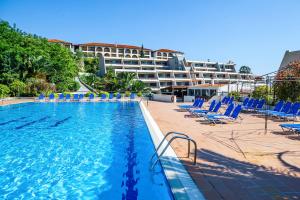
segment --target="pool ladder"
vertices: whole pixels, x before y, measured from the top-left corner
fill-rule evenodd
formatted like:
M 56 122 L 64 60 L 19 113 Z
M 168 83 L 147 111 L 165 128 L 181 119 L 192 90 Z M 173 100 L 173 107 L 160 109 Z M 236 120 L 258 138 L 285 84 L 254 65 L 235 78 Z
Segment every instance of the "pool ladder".
M 153 170 L 153 169 L 158 162 L 160 158 L 165 152 L 172 142 L 177 139 L 187 140 L 188 142 L 188 153 L 187 158 L 191 157 L 190 156 L 190 143 L 192 142 L 194 145 L 194 160 L 193 164 L 195 165 L 197 160 L 197 143 L 187 135 L 185 133 L 175 132 L 168 132 L 158 146 L 155 152 L 152 156 L 150 160 L 150 169 Z M 166 139 L 169 135 L 173 135 L 161 152 L 159 155 L 158 152 L 161 147 Z M 157 155 L 157 157 L 155 161 L 153 162 L 155 155 Z

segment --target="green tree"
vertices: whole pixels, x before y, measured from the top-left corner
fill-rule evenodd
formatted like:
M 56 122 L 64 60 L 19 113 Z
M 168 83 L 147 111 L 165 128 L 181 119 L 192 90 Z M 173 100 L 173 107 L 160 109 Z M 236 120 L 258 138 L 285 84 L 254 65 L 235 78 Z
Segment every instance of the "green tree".
M 54 84 L 54 85 L 63 82 L 68 79 L 73 79 L 78 73 L 78 62 L 73 54 L 70 50 L 59 44 L 49 43 L 47 39 L 23 32 L 15 27 L 11 27 L 6 21 L 0 21 L 0 84 L 8 85 L 17 80 L 27 83 L 28 82 L 32 83 L 32 79 L 41 79 L 40 76 L 42 75 L 43 82 Z
M 9 86 L 8 88 L 6 85 L 0 84 L 0 98 L 8 97 L 10 92 Z
M 294 62 L 290 63 L 280 71 L 277 73 L 274 85 L 275 92 L 277 96 L 279 99 L 295 101 L 300 99 L 300 78 L 299 80 L 300 74 L 300 62 L 298 61 L 299 62 Z
M 11 85 L 10 83 L 9 89 L 10 87 L 10 92 L 12 95 L 13 96 L 18 96 L 24 94 L 26 91 L 26 84 L 23 82 L 18 80 L 14 80 L 12 83 Z
M 98 73 L 100 69 L 99 66 L 99 59 L 95 57 L 91 58 L 85 58 L 84 61 L 84 68 L 85 72 L 89 73 L 96 74 Z

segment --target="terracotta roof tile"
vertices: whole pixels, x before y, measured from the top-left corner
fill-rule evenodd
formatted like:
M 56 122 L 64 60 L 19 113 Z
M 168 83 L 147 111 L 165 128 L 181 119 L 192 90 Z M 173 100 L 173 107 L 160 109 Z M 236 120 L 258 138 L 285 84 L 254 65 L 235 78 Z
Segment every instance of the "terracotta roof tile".
M 174 50 L 166 49 L 159 49 L 154 51 L 164 52 L 175 53 L 180 52 L 178 53 L 182 53 L 182 52 Z
M 102 43 L 98 43 L 93 42 L 89 43 L 79 44 L 81 46 L 93 46 L 108 47 L 124 48 L 131 49 L 141 49 L 141 47 L 139 46 L 128 45 L 118 44 Z M 144 48 L 144 50 L 149 50 L 151 49 Z
M 55 39 L 48 39 L 48 42 L 57 43 L 71 44 L 72 44 L 72 43 L 61 40 Z

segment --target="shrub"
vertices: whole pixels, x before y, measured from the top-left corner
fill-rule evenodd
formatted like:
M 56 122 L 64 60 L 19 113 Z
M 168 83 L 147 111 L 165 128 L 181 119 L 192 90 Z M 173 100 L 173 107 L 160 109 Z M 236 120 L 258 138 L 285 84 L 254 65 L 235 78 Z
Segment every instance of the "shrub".
M 119 92 L 114 92 L 113 94 L 115 98 Z
M 8 88 L 6 85 L 0 84 L 0 98 L 8 97 L 10 92 L 9 86 Z
M 72 91 L 72 92 L 76 91 L 80 88 L 80 84 L 77 82 L 71 79 L 67 79 L 63 81 L 56 84 L 56 88 L 58 92 L 68 92 Z
M 300 73 L 300 61 L 295 61 L 297 62 L 292 62 L 290 63 L 277 73 L 276 77 L 276 81 L 274 84 L 274 86 L 276 94 L 279 98 L 279 99 L 295 101 L 300 98 L 300 83 L 299 79 Z
M 240 98 L 240 93 L 235 91 L 233 91 L 229 93 L 229 96 L 233 96 L 235 100 L 239 100 Z
M 89 97 L 91 95 L 89 94 L 94 94 L 96 96 L 93 92 L 87 92 L 85 95 L 85 97 Z
M 27 85 L 26 90 L 26 95 L 31 96 L 37 96 L 41 93 L 46 94 L 50 92 L 55 90 L 55 87 L 43 79 L 41 79 L 31 78 L 27 80 L 26 85 Z
M 138 97 L 142 97 L 143 93 L 142 92 L 138 92 L 137 95 Z
M 251 96 L 254 98 L 262 98 L 267 99 L 268 93 L 268 91 L 271 89 L 267 87 L 269 86 L 261 85 L 263 86 L 260 86 L 256 87 L 254 91 L 252 92 Z
M 14 80 L 9 87 L 10 88 L 10 92 L 12 96 L 16 96 L 24 94 L 26 91 L 26 84 L 21 81 L 17 80 Z
M 125 93 L 125 97 L 129 97 L 131 93 L 130 91 L 126 91 Z
M 104 91 L 100 91 L 99 96 L 100 98 L 102 94 L 104 94 L 108 97 L 109 96 L 109 92 Z

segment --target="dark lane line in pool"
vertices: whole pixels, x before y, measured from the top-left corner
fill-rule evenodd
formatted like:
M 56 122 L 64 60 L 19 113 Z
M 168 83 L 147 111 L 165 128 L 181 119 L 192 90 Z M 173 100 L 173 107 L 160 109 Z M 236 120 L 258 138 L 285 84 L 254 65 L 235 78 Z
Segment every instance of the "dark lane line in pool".
M 2 126 L 10 123 L 17 122 L 23 119 L 28 118 L 26 117 L 23 117 L 19 118 L 11 120 L 4 122 L 0 123 L 0 126 Z
M 18 130 L 31 125 L 35 123 L 38 123 L 44 121 L 49 118 L 50 118 L 50 116 L 46 116 L 37 120 L 32 121 L 22 125 L 15 128 L 16 129 Z
M 137 166 L 137 160 L 136 162 L 137 153 L 135 152 L 134 141 L 134 118 L 132 123 L 131 121 L 130 128 L 129 132 L 127 136 L 129 143 L 127 150 L 127 172 L 123 174 L 123 176 L 126 175 L 125 179 L 126 181 L 126 188 L 125 192 L 123 192 L 122 196 L 122 200 L 134 200 L 138 199 L 138 188 L 135 187 L 137 184 L 139 180 L 139 177 L 137 178 L 134 177 L 134 170 Z M 136 169 L 136 174 L 139 174 L 139 170 Z M 122 187 L 124 187 L 124 179 L 122 182 Z
M 53 125 L 49 126 L 49 127 L 53 128 L 51 127 L 56 127 L 64 123 L 70 119 L 72 117 L 70 116 L 68 117 L 67 117 L 64 119 L 58 121 Z

